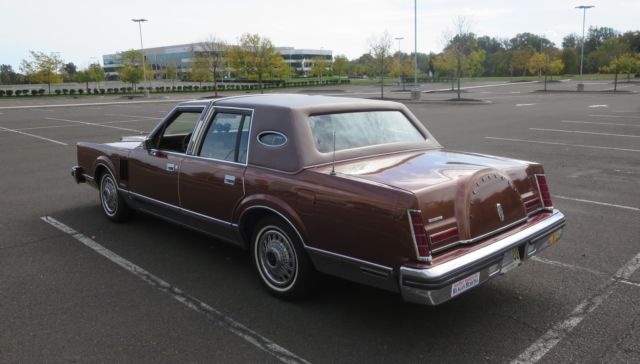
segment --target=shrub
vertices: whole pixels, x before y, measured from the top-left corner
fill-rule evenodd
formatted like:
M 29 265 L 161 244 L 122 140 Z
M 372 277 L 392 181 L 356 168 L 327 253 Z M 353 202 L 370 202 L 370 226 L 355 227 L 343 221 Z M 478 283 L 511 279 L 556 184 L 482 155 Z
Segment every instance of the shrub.
M 24 95 L 28 95 L 29 94 L 29 90 L 27 89 L 23 89 L 22 92 Z
M 78 89 L 78 93 L 81 94 L 85 93 L 84 92 L 84 89 Z
M 123 93 L 127 91 L 127 87 L 122 87 L 119 89 L 121 93 L 122 91 Z M 129 88 L 130 90 L 130 87 Z
M 44 95 L 45 91 L 45 89 L 39 89 L 38 92 L 39 95 Z
M 183 89 L 183 87 L 182 86 L 178 86 L 177 89 L 178 91 L 182 91 Z
M 14 90 L 6 90 L 7 97 L 8 96 L 12 96 L 14 92 L 12 91 Z
M 105 89 L 104 88 L 100 88 L 99 92 L 101 93 L 99 94 L 105 94 Z
M 113 88 L 112 92 L 113 90 L 113 94 L 114 92 L 115 94 L 119 93 L 119 89 L 117 88 Z
M 6 92 L 4 91 L 6 90 L 0 90 L 0 97 L 4 96 Z
M 128 92 L 132 92 L 133 90 L 133 88 L 131 87 L 126 87 L 126 91 Z
M 15 90 L 15 94 L 16 96 L 20 96 L 22 92 L 22 90 Z
M 55 89 L 57 90 L 54 90 L 55 95 L 60 95 L 61 94 L 61 90 L 59 89 Z
M 97 88 L 94 88 L 93 91 L 94 94 L 99 94 L 100 92 L 101 91 Z
M 113 92 L 113 88 L 107 88 L 107 93 L 112 93 Z
M 75 95 L 76 91 L 76 89 L 70 89 L 69 92 L 71 95 Z
M 64 95 L 67 95 L 69 92 L 69 90 L 65 88 L 63 88 L 62 91 Z
M 34 89 L 31 90 L 31 95 L 34 96 L 36 96 L 38 94 L 38 90 Z
M 140 86 L 139 88 L 138 86 L 138 91 L 144 91 L 144 87 Z
M 199 85 L 198 87 L 197 85 L 192 88 L 196 91 L 200 90 L 199 89 Z

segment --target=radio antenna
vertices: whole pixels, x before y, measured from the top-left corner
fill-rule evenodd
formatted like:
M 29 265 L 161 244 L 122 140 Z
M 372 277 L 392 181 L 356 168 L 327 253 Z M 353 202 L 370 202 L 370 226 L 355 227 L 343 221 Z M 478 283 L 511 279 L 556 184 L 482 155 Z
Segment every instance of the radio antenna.
M 332 119 L 333 133 L 333 148 L 332 165 L 332 169 L 330 173 L 331 176 L 335 176 L 336 175 L 335 168 L 335 163 L 336 143 L 336 134 L 335 125 Z

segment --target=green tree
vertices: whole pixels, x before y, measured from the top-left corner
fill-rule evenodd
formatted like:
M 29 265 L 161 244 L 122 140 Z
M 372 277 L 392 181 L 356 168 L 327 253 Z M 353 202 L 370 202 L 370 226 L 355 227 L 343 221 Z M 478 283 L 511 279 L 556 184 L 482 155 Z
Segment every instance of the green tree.
M 548 72 L 551 76 L 551 80 L 553 76 L 554 75 L 558 75 L 565 69 L 565 65 L 563 61 L 560 59 L 556 59 L 548 63 L 547 69 L 548 67 Z
M 471 52 L 468 56 L 465 63 L 464 68 L 466 74 L 471 77 L 475 77 L 481 75 L 484 70 L 484 62 L 486 58 L 486 51 L 482 49 L 475 51 Z
M 451 82 L 451 90 L 453 91 L 456 85 L 454 85 L 457 67 L 456 66 L 457 63 L 456 56 L 451 50 L 445 50 L 444 52 L 436 56 L 433 62 L 434 67 L 438 77 L 446 76 L 450 78 Z
M 338 76 L 339 78 L 342 77 L 346 76 L 350 65 L 348 60 L 346 56 L 342 55 L 336 55 L 338 56 L 334 57 L 332 68 L 334 72 L 334 74 Z
M 529 58 L 528 65 L 528 70 L 532 75 L 539 74 L 539 75 L 546 70 L 547 62 L 547 55 L 540 53 L 536 52 Z
M 142 61 L 142 52 L 137 50 L 131 50 L 125 51 L 118 54 L 121 66 L 118 71 L 120 78 L 123 82 L 131 83 L 133 90 L 135 90 L 135 85 L 144 79 L 143 69 L 141 65 Z M 145 62 L 145 70 L 147 78 L 152 78 L 152 72 L 149 64 Z
M 533 50 L 526 48 L 524 49 L 515 50 L 512 52 L 510 66 L 513 71 L 522 71 L 522 75 L 525 76 L 527 71 L 529 60 L 533 54 Z
M 202 82 L 211 81 L 213 76 L 210 72 L 209 66 L 209 62 L 206 56 L 198 54 L 194 56 L 192 61 L 190 75 L 190 79 L 193 81 L 199 82 L 201 88 L 202 86 Z
M 201 61 L 206 62 L 207 68 L 211 75 L 211 77 L 206 81 L 213 81 L 214 87 L 214 95 L 218 97 L 217 84 L 219 71 L 227 66 L 227 52 L 228 46 L 225 42 L 220 40 L 213 36 L 209 36 L 207 40 L 202 42 L 194 49 L 194 53 L 199 57 Z
M 322 76 L 326 74 L 327 74 L 327 63 L 328 63 L 324 58 L 317 56 L 312 59 L 311 74 L 316 77 L 322 82 Z
M 62 67 L 63 80 L 66 82 L 67 81 L 74 81 L 77 73 L 78 71 L 77 66 L 72 62 L 67 62 L 69 63 L 65 63 Z M 84 81 L 79 81 L 82 82 Z
M 580 60 L 578 52 L 575 48 L 564 48 L 561 53 L 561 59 L 565 66 L 564 73 L 569 74 L 577 74 L 579 71 L 579 64 Z
M 87 70 L 76 71 L 75 74 L 75 80 L 80 83 L 84 82 L 87 90 L 89 89 L 89 81 L 92 81 L 90 73 L 87 68 Z
M 18 83 L 18 82 L 20 78 L 19 74 L 14 71 L 11 65 L 3 64 L 1 65 L 0 66 L 0 84 L 13 84 Z
M 168 64 L 166 67 L 166 78 L 172 81 L 172 86 L 175 86 L 175 80 L 177 77 L 177 68 L 175 64 Z
M 95 82 L 96 84 L 96 88 L 100 88 L 100 82 L 104 80 L 105 78 L 105 73 L 103 69 L 100 65 L 99 63 L 92 63 L 94 64 L 90 64 L 87 70 L 89 78 L 89 80 Z
M 276 51 L 272 43 L 268 38 L 264 38 L 257 34 L 246 33 L 241 36 L 239 45 L 231 47 L 227 55 L 230 64 L 234 69 L 238 70 L 243 74 L 250 77 L 255 77 L 259 82 L 261 93 L 263 92 L 263 79 L 272 72 L 277 58 L 281 57 Z
M 391 61 L 390 55 L 391 47 L 391 37 L 387 31 L 379 36 L 370 38 L 369 43 L 370 53 L 372 57 L 372 67 L 379 76 L 380 77 L 381 99 L 384 99 L 384 75 L 388 72 Z
M 62 81 L 61 70 L 64 62 L 57 53 L 52 53 L 48 55 L 43 52 L 35 51 L 30 51 L 30 60 L 22 60 L 20 68 L 32 83 L 46 83 L 48 86 L 48 93 L 51 94 L 51 84 L 60 82 Z

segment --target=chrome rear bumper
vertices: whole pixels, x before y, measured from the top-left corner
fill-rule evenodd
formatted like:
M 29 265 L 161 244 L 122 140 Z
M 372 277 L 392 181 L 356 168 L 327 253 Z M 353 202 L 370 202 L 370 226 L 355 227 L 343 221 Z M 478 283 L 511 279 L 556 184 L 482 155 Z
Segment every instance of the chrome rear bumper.
M 86 182 L 86 179 L 83 173 L 83 168 L 79 166 L 75 166 L 71 168 L 71 175 L 77 183 L 82 183 Z
M 554 210 L 552 215 L 537 223 L 491 244 L 433 267 L 421 269 L 404 265 L 400 269 L 399 284 L 402 296 L 405 301 L 430 305 L 438 305 L 507 271 L 556 242 L 560 237 L 566 221 L 564 215 L 559 210 Z M 518 254 L 518 258 L 513 259 L 513 254 Z

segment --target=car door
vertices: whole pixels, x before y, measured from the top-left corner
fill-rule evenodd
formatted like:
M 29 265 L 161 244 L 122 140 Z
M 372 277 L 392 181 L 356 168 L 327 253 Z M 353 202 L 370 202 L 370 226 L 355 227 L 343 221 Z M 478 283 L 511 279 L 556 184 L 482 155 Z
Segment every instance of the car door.
M 230 222 L 235 207 L 244 195 L 244 172 L 246 168 L 248 151 L 250 128 L 252 120 L 252 110 L 224 108 L 217 107 L 214 111 L 208 124 L 204 127 L 202 135 L 193 149 L 192 155 L 185 156 L 181 164 L 179 190 L 181 208 L 192 217 L 190 224 L 228 241 L 237 242 Z
M 180 165 L 186 153 L 186 148 L 203 108 L 177 108 L 156 131 L 150 138 L 150 144 L 145 148 L 136 148 L 129 154 L 129 188 L 130 196 L 137 201 L 141 208 L 149 212 L 167 216 L 167 212 L 173 211 L 176 215 L 167 217 L 176 217 L 179 209 L 178 188 L 178 181 Z

